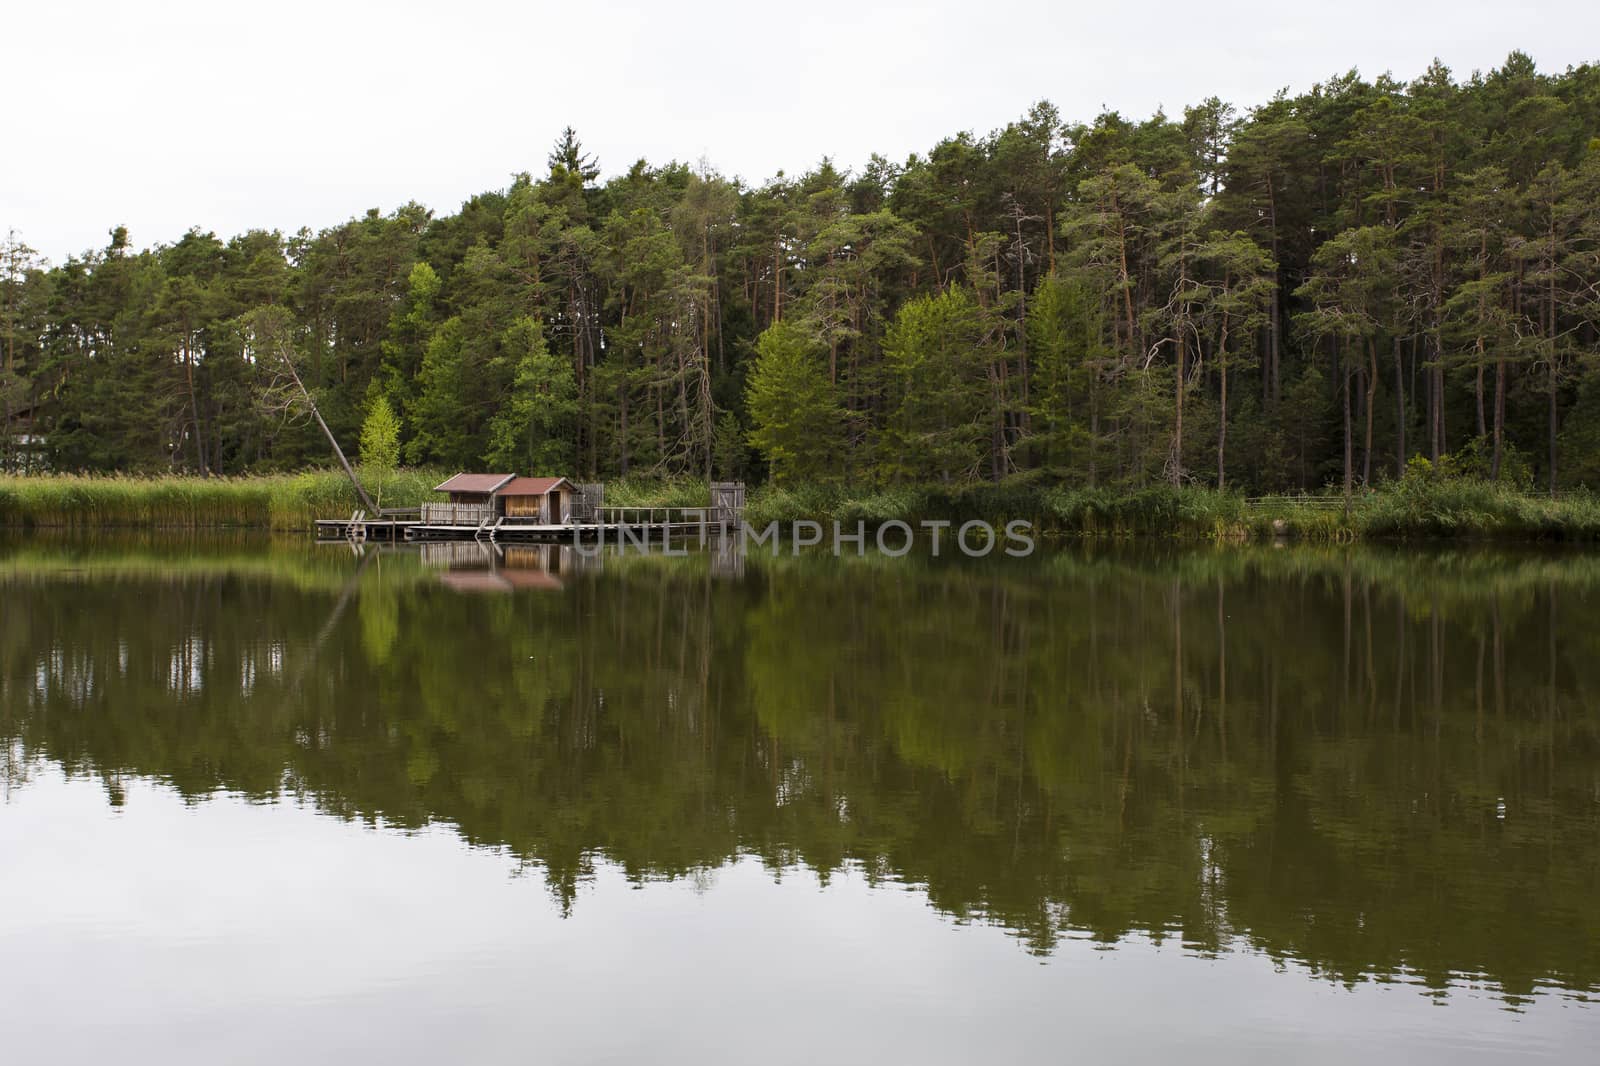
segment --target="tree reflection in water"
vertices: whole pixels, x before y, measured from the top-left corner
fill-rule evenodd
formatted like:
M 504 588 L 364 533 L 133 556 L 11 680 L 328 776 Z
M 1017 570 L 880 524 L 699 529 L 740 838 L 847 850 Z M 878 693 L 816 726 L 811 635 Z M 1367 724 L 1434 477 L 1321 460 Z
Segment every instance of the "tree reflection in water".
M 516 550 L 492 561 L 275 543 L 29 544 L 0 548 L 0 737 L 7 747 L 6 788 L 26 788 L 27 761 L 41 757 L 103 780 L 114 802 L 126 775 L 158 778 L 197 800 L 221 788 L 263 798 L 293 793 L 340 817 L 410 827 L 439 822 L 538 869 L 562 908 L 581 906 L 582 884 L 602 856 L 638 879 L 697 876 L 739 855 L 914 884 L 945 914 L 1005 926 L 1041 955 L 1069 935 L 1113 942 L 1136 931 L 1210 953 L 1245 944 L 1344 983 L 1406 975 L 1436 988 L 1485 979 L 1512 1001 L 1544 986 L 1591 992 L 1600 980 L 1600 705 L 1600 626 L 1594 625 L 1600 559 L 1576 556 L 1293 549 L 1061 551 L 1018 562 L 748 557 L 735 566 L 710 554 L 576 560 L 569 550 Z

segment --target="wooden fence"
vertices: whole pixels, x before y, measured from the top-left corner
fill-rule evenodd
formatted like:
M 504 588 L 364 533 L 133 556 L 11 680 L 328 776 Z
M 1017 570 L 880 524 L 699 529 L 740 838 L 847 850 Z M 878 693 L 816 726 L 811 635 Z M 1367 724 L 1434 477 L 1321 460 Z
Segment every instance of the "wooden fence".
M 1248 507 L 1255 509 L 1298 507 L 1320 510 L 1343 510 L 1346 500 L 1340 496 L 1279 495 L 1274 496 L 1247 497 L 1245 502 Z M 1352 494 L 1351 503 L 1359 502 L 1360 494 Z
M 477 526 L 487 519 L 492 521 L 496 517 L 494 506 L 487 504 L 424 503 L 420 507 L 420 522 L 425 525 L 442 525 Z

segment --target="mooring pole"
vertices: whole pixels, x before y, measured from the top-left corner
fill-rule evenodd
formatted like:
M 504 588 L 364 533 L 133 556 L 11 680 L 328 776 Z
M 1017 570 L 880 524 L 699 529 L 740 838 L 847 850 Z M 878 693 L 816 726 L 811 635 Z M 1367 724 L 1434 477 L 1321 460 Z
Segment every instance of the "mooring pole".
M 326 436 L 341 466 L 353 485 L 362 502 L 368 509 L 368 513 L 375 518 L 380 514 L 380 509 L 367 494 L 333 434 L 327 425 L 310 394 L 299 377 L 287 352 L 280 349 L 280 355 L 287 367 L 292 379 L 309 407 L 314 418 Z

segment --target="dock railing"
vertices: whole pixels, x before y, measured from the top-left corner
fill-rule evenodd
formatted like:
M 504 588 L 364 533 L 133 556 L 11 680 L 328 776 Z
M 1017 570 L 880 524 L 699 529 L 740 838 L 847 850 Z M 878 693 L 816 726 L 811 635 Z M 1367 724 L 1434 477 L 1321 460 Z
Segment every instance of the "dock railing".
M 601 523 L 608 525 L 633 526 L 692 525 L 708 524 L 710 519 L 710 508 L 704 507 L 601 507 L 599 511 Z
M 1335 496 L 1299 494 L 1283 494 L 1245 498 L 1245 504 L 1253 509 L 1280 508 L 1292 506 L 1320 510 L 1342 509 L 1346 504 L 1343 496 Z M 1359 492 L 1351 500 L 1360 499 Z
M 487 519 L 495 518 L 495 510 L 492 505 L 478 504 L 424 503 L 418 508 L 420 521 L 423 525 L 444 526 L 479 526 Z

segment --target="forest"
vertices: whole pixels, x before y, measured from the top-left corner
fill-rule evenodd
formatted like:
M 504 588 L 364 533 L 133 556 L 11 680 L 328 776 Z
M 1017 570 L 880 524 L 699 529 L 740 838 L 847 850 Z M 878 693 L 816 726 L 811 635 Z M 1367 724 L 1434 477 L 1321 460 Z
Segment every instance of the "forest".
M 414 202 L 325 229 L 218 236 L 201 229 L 142 251 L 119 225 L 104 246 L 51 265 L 13 231 L 0 248 L 0 466 L 7 470 L 245 475 L 327 465 L 328 446 L 284 387 L 293 366 L 345 447 L 356 452 L 364 421 L 398 419 L 401 462 L 417 466 L 580 475 L 718 477 L 787 484 L 952 485 L 1013 480 L 1114 490 L 1166 483 L 1270 493 L 1377 485 L 1415 468 L 1554 492 L 1600 484 L 1600 66 L 1546 73 L 1518 52 L 1497 69 L 1461 79 L 1437 62 L 1411 82 L 1350 72 L 1243 109 L 1216 98 L 1138 121 L 1111 111 L 1077 122 L 1044 101 L 990 134 L 958 133 L 899 164 L 877 155 L 855 170 L 828 161 L 753 186 L 701 165 L 635 163 L 608 180 L 570 127 L 559 135 L 545 163 L 440 215 Z

